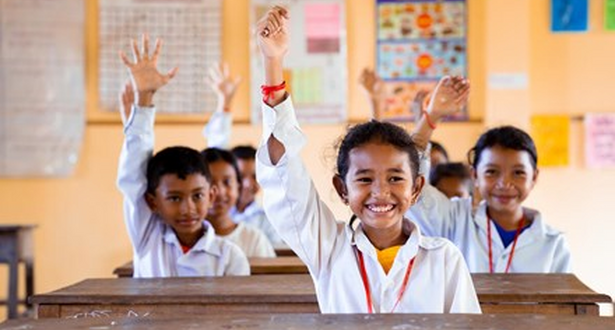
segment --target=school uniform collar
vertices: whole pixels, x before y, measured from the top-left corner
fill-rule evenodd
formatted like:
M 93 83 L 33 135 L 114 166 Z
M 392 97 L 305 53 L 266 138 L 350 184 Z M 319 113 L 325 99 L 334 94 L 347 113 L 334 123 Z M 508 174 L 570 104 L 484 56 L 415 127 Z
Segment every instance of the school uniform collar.
M 547 225 L 542 219 L 542 217 L 539 211 L 529 208 L 524 208 L 524 212 L 532 217 L 532 224 L 520 234 L 516 249 L 531 243 L 534 241 L 542 239 L 548 236 L 555 236 L 560 234 L 560 232 Z M 486 238 L 487 232 L 487 205 L 485 201 L 482 201 L 477 208 L 474 217 L 472 217 L 475 225 L 480 228 L 480 235 L 484 235 Z M 492 226 L 492 238 L 498 236 L 495 226 Z M 495 242 L 503 248 L 503 243 L 499 239 L 493 241 Z
M 402 224 L 402 229 L 405 234 L 409 235 L 408 239 L 400 249 L 398 253 L 401 258 L 408 259 L 414 257 L 418 252 L 419 248 L 429 250 L 439 248 L 443 246 L 445 242 L 444 240 L 435 240 L 427 238 L 422 235 L 419 227 L 412 221 L 404 217 Z M 346 227 L 350 230 L 347 231 L 351 244 L 356 247 L 365 254 L 373 258 L 377 259 L 376 249 L 365 234 L 358 218 Z
M 211 254 L 220 257 L 222 254 L 222 252 L 220 244 L 215 244 L 216 238 L 215 232 L 212 226 L 208 221 L 204 220 L 203 224 L 205 231 L 204 235 L 202 236 L 190 250 L 192 252 L 203 252 Z M 165 225 L 165 231 L 163 236 L 163 240 L 170 245 L 174 245 L 177 249 L 181 249 L 181 244 L 178 239 L 173 230 L 171 226 Z
M 230 211 L 231 216 L 245 217 L 248 218 L 253 216 L 258 213 L 262 212 L 262 210 L 259 206 L 256 201 L 252 201 L 244 210 L 243 212 L 239 212 L 235 205 Z

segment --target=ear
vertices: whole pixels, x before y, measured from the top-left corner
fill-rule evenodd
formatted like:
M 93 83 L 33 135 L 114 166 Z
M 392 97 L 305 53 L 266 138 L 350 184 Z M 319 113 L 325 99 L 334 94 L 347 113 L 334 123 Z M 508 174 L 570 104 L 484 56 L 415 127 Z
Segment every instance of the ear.
M 213 203 L 215 201 L 216 197 L 218 194 L 218 190 L 217 186 L 214 185 L 210 185 L 209 192 L 209 197 L 210 203 Z
M 158 208 L 154 194 L 152 194 L 148 192 L 148 193 L 145 194 L 145 198 L 146 202 L 150 209 L 153 213 L 156 213 Z
M 534 171 L 532 181 L 532 188 L 533 188 L 535 184 L 536 184 L 539 176 L 539 170 L 537 167 Z
M 332 178 L 332 182 L 338 195 L 344 203 L 344 204 L 348 204 L 349 203 L 348 198 L 348 193 L 346 185 L 344 181 L 340 176 L 336 174 Z
M 478 183 L 477 172 L 475 168 L 473 167 L 470 168 L 472 179 L 472 180 L 474 188 L 478 188 L 479 187 Z
M 423 175 L 419 175 L 414 181 L 412 196 L 412 204 L 415 204 L 419 197 L 425 185 L 425 178 Z

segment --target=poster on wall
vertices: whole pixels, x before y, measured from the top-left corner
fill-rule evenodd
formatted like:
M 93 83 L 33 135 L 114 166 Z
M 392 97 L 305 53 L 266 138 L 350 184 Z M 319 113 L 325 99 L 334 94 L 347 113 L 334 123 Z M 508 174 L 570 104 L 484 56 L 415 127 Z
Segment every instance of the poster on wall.
M 607 113 L 602 114 L 586 114 L 584 119 L 585 129 L 585 152 L 586 164 L 588 168 L 615 168 L 615 114 Z
M 387 97 L 382 114 L 383 119 L 402 121 L 414 120 L 414 115 L 411 110 L 411 104 L 417 93 L 422 90 L 431 90 L 440 78 L 446 75 L 458 75 L 467 76 L 467 9 L 465 0 L 444 0 L 440 1 L 418 0 L 377 0 L 377 74 L 385 83 L 385 93 Z M 465 109 L 449 119 L 462 120 L 468 117 Z
M 541 167 L 564 166 L 569 166 L 569 161 L 570 117 L 566 115 L 534 115 L 531 119 L 531 135 L 534 140 L 538 154 L 538 165 Z
M 196 114 L 214 111 L 217 100 L 215 94 L 205 81 L 210 65 L 220 61 L 221 45 L 221 0 L 179 0 L 171 1 L 149 0 L 99 0 L 99 40 L 98 44 L 99 70 L 98 74 L 100 107 L 103 111 L 118 111 L 118 92 L 128 78 L 125 66 L 118 57 L 118 51 L 122 50 L 132 59 L 131 39 L 139 40 L 143 33 L 148 33 L 152 41 L 159 37 L 164 42 L 161 56 L 158 62 L 158 67 L 161 72 L 166 72 L 176 66 L 180 70 L 169 84 L 156 93 L 156 106 L 159 113 L 179 114 L 184 113 Z
M 585 32 L 588 28 L 588 0 L 551 0 L 551 32 Z
M 344 0 L 323 0 L 315 1 L 309 0 L 295 1 L 252 0 L 251 21 L 253 26 L 274 5 L 282 5 L 290 11 L 290 46 L 284 62 L 284 76 L 288 90 L 292 96 L 298 120 L 302 123 L 343 123 L 347 117 L 346 103 L 347 95 L 347 68 Z M 262 85 L 264 80 L 263 72 L 264 68 L 262 57 L 256 41 L 252 34 L 251 47 L 251 119 L 254 124 L 260 122 L 262 96 L 258 87 Z
M 615 0 L 605 0 L 604 5 L 604 19 L 605 29 L 608 31 L 615 31 Z

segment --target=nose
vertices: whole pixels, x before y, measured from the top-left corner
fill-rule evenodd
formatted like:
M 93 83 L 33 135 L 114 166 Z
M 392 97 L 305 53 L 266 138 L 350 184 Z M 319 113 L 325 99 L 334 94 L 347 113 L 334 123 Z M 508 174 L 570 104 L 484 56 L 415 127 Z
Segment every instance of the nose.
M 511 186 L 513 181 L 511 176 L 507 175 L 501 175 L 497 181 L 498 187 L 503 188 L 507 188 Z
M 190 198 L 186 198 L 182 204 L 181 205 L 181 210 L 182 214 L 190 214 L 195 213 L 196 207 L 196 203 Z
M 375 197 L 388 197 L 390 194 L 390 188 L 388 183 L 387 180 L 375 180 L 372 185 L 371 194 Z

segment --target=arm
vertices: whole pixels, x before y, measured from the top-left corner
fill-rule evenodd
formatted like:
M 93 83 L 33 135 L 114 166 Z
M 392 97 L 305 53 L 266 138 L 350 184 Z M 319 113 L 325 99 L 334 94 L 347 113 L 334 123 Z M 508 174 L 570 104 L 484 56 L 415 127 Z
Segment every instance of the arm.
M 378 75 L 372 69 L 364 68 L 361 74 L 359 79 L 359 83 L 368 96 L 370 102 L 373 118 L 378 120 L 382 119 L 384 107 L 385 99 L 384 86 L 382 81 Z
M 290 98 L 284 93 L 279 93 L 267 102 L 263 102 L 263 138 L 256 157 L 257 178 L 264 193 L 263 203 L 266 214 L 273 227 L 284 240 L 308 266 L 313 274 L 318 274 L 323 265 L 327 265 L 338 235 L 343 229 L 343 225 L 338 225 L 333 214 L 321 200 L 301 159 L 300 154 L 306 140 L 298 124 Z M 270 27 L 273 34 L 267 35 L 275 37 L 275 29 L 270 20 L 281 19 L 284 24 L 288 16 L 285 10 L 275 6 L 259 24 L 257 31 L 260 39 L 268 39 L 263 33 L 264 27 Z M 280 84 L 282 75 L 281 65 L 282 61 L 280 57 L 276 60 L 266 61 L 267 78 L 266 84 Z M 281 56 L 285 53 L 287 39 L 278 39 L 279 43 L 269 40 L 259 40 L 264 57 L 275 52 Z M 284 51 L 273 52 L 277 49 Z M 284 27 L 278 31 L 285 31 Z
M 238 87 L 241 81 L 241 76 L 233 79 L 230 76 L 228 65 L 224 64 L 216 64 L 211 67 L 209 71 L 209 75 L 206 79 L 206 83 L 211 87 L 217 96 L 217 106 L 208 123 L 203 130 L 203 134 L 207 141 L 209 147 L 229 148 L 230 144 L 231 130 L 232 125 L 231 104 Z
M 173 69 L 166 75 L 160 74 L 156 68 L 157 58 L 161 48 L 161 41 L 156 41 L 156 50 L 150 59 L 148 49 L 149 39 L 144 35 L 143 40 L 143 57 L 137 46 L 137 42 L 133 41 L 133 53 L 136 63 L 131 63 L 122 51 L 119 55 L 129 70 L 131 83 L 125 86 L 121 98 L 120 106 L 124 121 L 124 128 L 125 138 L 119 162 L 118 177 L 117 184 L 124 197 L 124 216 L 134 248 L 138 250 L 146 238 L 146 233 L 151 227 L 152 212 L 147 205 L 144 197 L 147 187 L 147 180 L 146 175 L 147 163 L 153 152 L 154 140 L 153 130 L 155 110 L 152 105 L 155 92 L 172 78 L 177 69 Z

